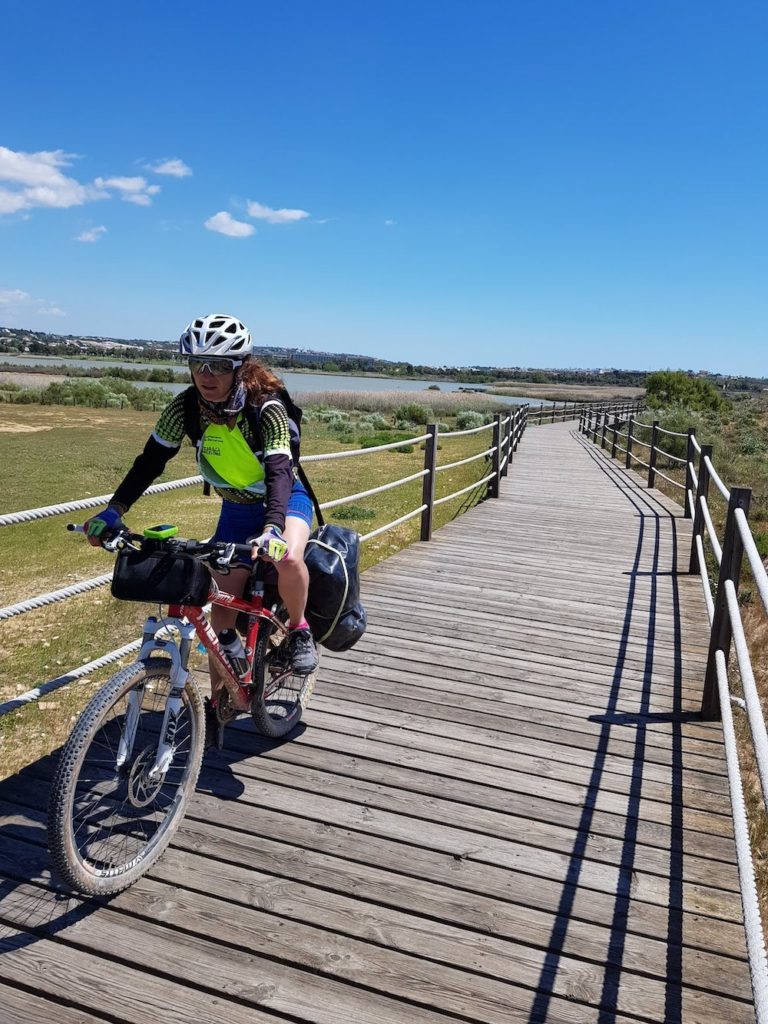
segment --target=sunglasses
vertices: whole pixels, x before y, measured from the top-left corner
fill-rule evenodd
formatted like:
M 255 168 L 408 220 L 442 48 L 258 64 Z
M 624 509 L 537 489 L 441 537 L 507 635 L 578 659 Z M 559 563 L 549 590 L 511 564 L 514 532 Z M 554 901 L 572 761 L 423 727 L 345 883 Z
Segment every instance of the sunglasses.
M 222 376 L 232 372 L 242 365 L 242 361 L 225 358 L 223 358 L 205 360 L 201 359 L 188 359 L 189 369 L 194 373 L 205 373 L 206 371 L 213 376 Z

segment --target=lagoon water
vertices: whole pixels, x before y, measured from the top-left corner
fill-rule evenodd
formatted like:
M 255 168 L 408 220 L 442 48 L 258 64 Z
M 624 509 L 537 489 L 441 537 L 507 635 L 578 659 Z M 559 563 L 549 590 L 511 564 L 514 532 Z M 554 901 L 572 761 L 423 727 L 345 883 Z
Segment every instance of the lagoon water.
M 425 380 L 323 373 L 283 371 L 280 375 L 290 393 L 330 391 L 423 391 L 436 383 L 442 392 L 451 392 L 466 388 L 481 390 L 477 385 L 451 380 Z M 147 369 L 158 368 L 158 364 L 103 359 L 97 360 L 29 355 L 15 355 L 0 353 L 0 362 L 18 366 L 20 370 L 25 366 L 38 366 L 73 365 L 81 367 L 113 367 L 122 366 Z M 152 382 L 131 382 L 140 387 L 162 387 L 176 394 L 188 385 Z M 529 398 L 508 396 L 494 396 L 500 401 L 515 405 L 530 402 Z M 184 366 L 178 365 L 173 368 L 181 371 Z

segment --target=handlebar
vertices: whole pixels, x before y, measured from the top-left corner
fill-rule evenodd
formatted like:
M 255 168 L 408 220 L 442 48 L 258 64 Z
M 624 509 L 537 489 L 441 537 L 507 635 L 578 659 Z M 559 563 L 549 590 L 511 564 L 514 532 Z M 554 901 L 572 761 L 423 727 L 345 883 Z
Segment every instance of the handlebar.
M 210 562 L 215 569 L 226 569 L 230 567 L 233 560 L 243 560 L 249 564 L 253 561 L 253 545 L 216 541 L 202 541 L 177 537 L 161 539 L 146 537 L 123 528 L 115 531 L 109 531 L 110 536 L 100 543 L 105 550 L 115 552 L 127 547 L 136 550 L 142 550 L 145 545 L 151 545 L 152 550 L 165 550 L 172 553 L 184 554 Z M 86 533 L 84 526 L 70 523 L 66 527 L 69 532 Z M 258 548 L 258 556 L 268 556 L 267 549 L 262 546 Z

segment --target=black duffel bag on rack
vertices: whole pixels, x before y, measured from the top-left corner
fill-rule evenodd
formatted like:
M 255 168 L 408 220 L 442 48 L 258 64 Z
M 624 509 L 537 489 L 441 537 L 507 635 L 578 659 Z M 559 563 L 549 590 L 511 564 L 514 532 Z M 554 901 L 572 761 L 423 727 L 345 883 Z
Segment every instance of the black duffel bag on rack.
M 333 651 L 340 652 L 350 649 L 365 632 L 367 622 L 365 610 L 360 600 L 359 563 L 359 533 L 333 524 L 324 524 L 311 534 L 305 550 L 305 560 L 310 576 L 308 603 L 305 614 L 316 642 Z
M 201 561 L 190 556 L 154 550 L 146 541 L 140 551 L 124 548 L 118 553 L 115 563 L 111 588 L 112 596 L 121 600 L 170 604 L 185 604 L 199 607 L 206 604 L 211 586 L 211 575 L 209 569 Z

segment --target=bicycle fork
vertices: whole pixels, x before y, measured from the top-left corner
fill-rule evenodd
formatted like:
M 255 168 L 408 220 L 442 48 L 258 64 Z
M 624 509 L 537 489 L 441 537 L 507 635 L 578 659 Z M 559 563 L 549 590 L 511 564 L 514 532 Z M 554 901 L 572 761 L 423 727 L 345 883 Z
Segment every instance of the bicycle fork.
M 146 779 L 154 781 L 162 778 L 170 766 L 175 750 L 175 739 L 183 703 L 183 693 L 189 673 L 187 666 L 192 639 L 195 635 L 195 629 L 192 624 L 173 619 L 173 625 L 178 629 L 180 636 L 179 646 L 171 638 L 157 636 L 160 630 L 165 628 L 167 623 L 159 622 L 153 615 L 144 624 L 143 642 L 138 658 L 138 662 L 146 662 L 153 652 L 159 651 L 169 655 L 171 660 L 171 686 L 166 702 L 159 740 L 153 763 L 146 771 Z M 145 687 L 144 683 L 129 693 L 125 728 L 121 736 L 116 762 L 118 770 L 124 766 L 132 756 Z

